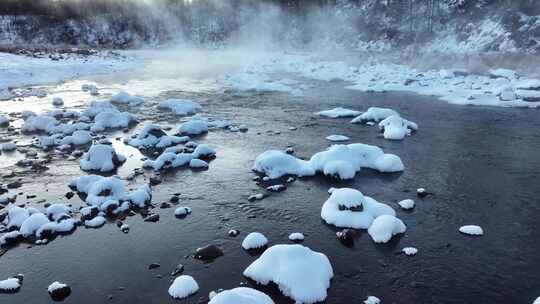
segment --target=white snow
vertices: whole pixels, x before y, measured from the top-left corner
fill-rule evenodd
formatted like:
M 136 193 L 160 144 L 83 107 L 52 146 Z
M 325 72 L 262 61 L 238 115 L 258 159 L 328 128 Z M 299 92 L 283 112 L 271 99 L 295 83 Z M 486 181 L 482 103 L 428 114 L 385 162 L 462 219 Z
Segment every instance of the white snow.
M 21 287 L 21 283 L 19 279 L 17 278 L 8 278 L 8 279 L 0 281 L 0 291 L 5 292 L 9 292 L 14 291 L 20 288 Z
M 28 237 L 33 235 L 44 225 L 48 223 L 49 223 L 49 218 L 48 220 L 47 216 L 42 213 L 35 213 L 31 215 L 22 223 L 20 230 L 19 230 L 23 237 Z
M 353 116 L 361 115 L 360 114 L 361 112 L 353 110 L 340 107 L 337 107 L 330 110 L 328 110 L 317 112 L 314 114 L 321 116 L 331 118 L 354 117 Z
M 362 303 L 367 304 L 380 304 L 381 302 L 382 301 L 378 298 L 374 296 L 368 296 L 368 298 Z
M 272 179 L 278 178 L 285 175 L 308 176 L 314 175 L 315 173 L 312 167 L 306 161 L 298 159 L 297 158 L 282 151 L 274 150 L 270 150 L 259 155 L 255 160 L 252 170 L 265 174 Z
M 460 227 L 459 230 L 462 233 L 470 235 L 479 236 L 484 234 L 483 230 L 480 226 L 474 225 L 467 225 Z
M 295 241 L 301 241 L 305 239 L 303 238 L 305 238 L 303 234 L 298 232 L 293 232 L 295 233 L 291 233 L 288 238 L 290 239 L 288 240 Z
M 100 132 L 110 128 L 124 128 L 128 127 L 131 123 L 136 121 L 135 117 L 131 114 L 127 112 L 121 112 L 117 110 L 108 110 L 99 113 L 95 116 L 94 120 L 94 124 L 91 128 L 91 131 Z
M 60 289 L 67 287 L 68 287 L 68 285 L 63 283 L 61 283 L 57 281 L 56 281 L 49 285 L 47 289 L 49 293 L 52 293 L 57 290 Z
M 199 286 L 192 276 L 185 275 L 181 275 L 175 279 L 170 287 L 169 286 L 168 292 L 170 296 L 176 299 L 182 299 L 187 297 L 195 293 L 199 290 Z
M 102 226 L 106 223 L 106 221 L 105 217 L 101 216 L 96 216 L 96 217 L 90 220 L 86 220 L 84 223 L 85 226 L 91 228 L 98 228 Z
M 410 199 L 406 199 L 399 202 L 398 203 L 398 204 L 402 209 L 407 210 L 413 209 L 415 207 L 415 203 L 414 200 Z
M 244 287 L 238 287 L 233 289 L 221 291 L 210 298 L 209 304 L 274 304 L 271 298 L 265 294 L 255 289 Z
M 381 215 L 376 218 L 371 225 L 368 230 L 369 234 L 375 243 L 385 243 L 389 241 L 394 235 L 406 232 L 406 227 L 404 223 L 393 215 Z
M 192 168 L 208 168 L 209 164 L 206 162 L 202 160 L 198 159 L 193 159 L 189 162 L 189 166 Z
M 82 176 L 72 182 L 71 185 L 75 187 L 78 191 L 87 194 L 86 201 L 89 205 L 99 206 L 109 200 L 119 200 L 125 196 L 125 190 L 121 179 L 115 176 L 111 177 L 103 177 L 96 175 L 85 175 L 87 176 Z
M 342 135 L 330 135 L 325 138 L 328 140 L 334 142 L 346 141 L 350 140 L 350 138 L 346 136 Z
M 76 146 L 81 145 L 85 145 L 92 142 L 92 139 L 91 132 L 83 130 L 76 130 L 78 131 L 74 131 L 72 135 L 68 136 L 65 137 L 61 139 L 59 144 L 62 145 L 74 145 Z
M 144 101 L 143 97 L 138 96 L 134 96 L 124 91 L 121 91 L 111 97 L 110 102 L 113 103 L 123 104 L 127 104 L 131 106 L 141 105 Z
M 182 124 L 179 128 L 179 133 L 185 135 L 199 135 L 208 132 L 208 122 L 204 119 L 198 118 L 194 118 Z
M 176 216 L 184 216 L 190 214 L 191 214 L 192 210 L 190 207 L 187 207 L 183 206 L 175 209 L 174 214 Z
M 540 304 L 540 297 L 539 297 L 532 303 L 535 304 Z
M 76 226 L 76 221 L 73 219 L 70 218 L 62 220 L 59 222 L 51 222 L 47 223 L 40 227 L 40 229 L 36 232 L 36 236 L 41 239 L 43 232 L 47 231 L 51 233 L 65 233 L 70 232 L 74 230 Z
M 100 144 L 92 145 L 88 151 L 83 156 L 80 161 L 80 166 L 82 170 L 89 171 L 93 170 L 103 172 L 108 172 L 113 170 L 127 160 L 123 155 L 117 153 L 112 146 Z
M 267 245 L 268 244 L 268 240 L 262 233 L 256 232 L 250 232 L 244 239 L 242 243 L 242 248 L 246 250 L 261 248 Z
M 149 185 L 145 185 L 140 188 L 134 191 L 127 195 L 127 199 L 133 204 L 141 208 L 145 207 L 151 200 L 152 198 L 152 191 Z
M 403 253 L 408 256 L 413 256 L 417 254 L 418 253 L 418 249 L 414 247 L 404 247 L 402 250 Z
M 19 231 L 15 230 L 14 231 L 8 232 L 3 234 L 0 238 L 0 245 L 4 245 L 10 240 L 16 239 L 20 237 L 21 235 L 21 233 Z
M 160 149 L 164 148 L 189 141 L 191 139 L 186 136 L 178 137 L 180 136 L 169 136 L 159 125 L 151 124 L 146 124 L 140 133 L 127 140 L 127 144 L 135 147 L 142 148 L 155 148 Z
M 395 215 L 395 211 L 389 206 L 378 202 L 372 198 L 363 195 L 360 191 L 349 188 L 339 188 L 333 190 L 330 196 L 323 205 L 321 211 L 321 218 L 327 223 L 339 227 L 343 227 L 361 229 L 366 229 L 370 227 L 375 219 L 381 215 Z
M 399 116 L 399 114 L 395 111 L 391 109 L 385 108 L 373 107 L 369 107 L 368 110 L 352 120 L 351 123 L 365 123 L 369 121 L 373 121 L 378 122 L 387 118 L 394 115 Z
M 256 260 L 249 266 L 245 270 L 243 274 L 261 284 L 265 285 L 272 281 L 277 284 L 281 292 L 285 295 L 300 303 L 313 303 L 323 301 L 327 298 L 327 290 L 330 286 L 330 280 L 333 276 L 333 270 L 329 260 L 324 254 L 313 251 L 309 248 L 298 244 L 292 245 L 275 245 L 269 248 Z
M 203 109 L 199 103 L 190 100 L 180 99 L 170 99 L 163 101 L 159 104 L 159 108 L 171 110 L 175 115 L 182 115 L 182 116 L 195 114 Z
M 49 128 L 53 127 L 59 123 L 54 117 L 45 115 L 39 115 L 37 116 L 31 116 L 25 119 L 23 126 L 21 127 L 21 131 L 26 132 L 38 132 L 40 131 L 47 132 Z
M 19 228 L 20 228 L 23 223 L 30 215 L 29 211 L 27 209 L 16 206 L 10 206 L 8 210 L 7 223 L 6 227 L 9 229 L 14 227 Z
M 398 115 L 392 115 L 379 122 L 379 128 L 383 131 L 384 139 L 395 140 L 402 140 L 406 136 L 410 136 L 412 132 L 418 130 L 418 125 L 415 123 L 402 118 Z

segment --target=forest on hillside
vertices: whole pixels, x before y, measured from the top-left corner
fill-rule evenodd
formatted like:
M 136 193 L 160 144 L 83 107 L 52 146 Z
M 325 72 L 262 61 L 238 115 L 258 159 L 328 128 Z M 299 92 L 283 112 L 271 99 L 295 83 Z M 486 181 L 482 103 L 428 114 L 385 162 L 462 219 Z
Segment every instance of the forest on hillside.
M 55 44 L 82 45 L 127 48 L 146 44 L 157 45 L 180 40 L 203 45 L 221 45 L 239 37 L 250 39 L 255 31 L 267 41 L 279 41 L 291 46 L 339 47 L 357 49 L 387 49 L 391 47 L 430 43 L 439 44 L 434 48 L 451 48 L 464 41 L 470 49 L 500 51 L 523 51 L 536 54 L 540 49 L 540 5 L 534 0 L 301 0 L 223 0 L 62 0 L 58 1 L 40 0 L 4 0 L 0 5 L 0 43 L 41 43 L 45 41 Z

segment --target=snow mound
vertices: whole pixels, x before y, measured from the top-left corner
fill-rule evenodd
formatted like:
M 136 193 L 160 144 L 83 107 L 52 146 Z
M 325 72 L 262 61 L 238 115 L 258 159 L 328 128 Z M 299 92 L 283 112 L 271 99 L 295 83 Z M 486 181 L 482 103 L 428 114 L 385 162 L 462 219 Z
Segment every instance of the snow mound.
M 152 168 L 155 170 L 159 170 L 163 169 L 174 168 L 190 165 L 194 168 L 202 168 L 209 165 L 207 163 L 199 160 L 202 158 L 210 158 L 216 155 L 215 150 L 206 145 L 198 145 L 192 153 L 181 153 L 167 152 L 167 150 L 154 160 L 147 160 L 143 163 L 143 167 Z
M 106 221 L 105 217 L 101 216 L 96 216 L 96 217 L 90 220 L 88 220 L 84 221 L 84 223 L 85 227 L 92 228 L 98 228 L 104 225 L 105 225 Z
M 242 248 L 246 250 L 261 248 L 267 245 L 268 244 L 268 240 L 262 233 L 256 232 L 252 232 L 245 237 L 242 243 Z
M 80 161 L 80 166 L 82 170 L 88 171 L 92 171 L 108 172 L 114 170 L 126 161 L 126 159 L 123 155 L 116 153 L 113 147 L 108 145 L 99 144 L 97 145 L 92 145 L 87 153 L 85 153 Z
M 15 292 L 21 288 L 22 284 L 20 279 L 18 278 L 8 278 L 8 279 L 0 281 L 0 293 L 5 292 Z
M 394 115 L 399 116 L 399 114 L 394 110 L 388 108 L 370 107 L 367 111 L 358 116 L 351 121 L 351 123 L 365 123 L 369 121 L 373 121 L 378 122 L 387 118 Z
M 255 289 L 244 287 L 238 287 L 233 289 L 223 291 L 211 297 L 209 304 L 274 304 L 271 298 L 265 294 Z
M 405 136 L 410 136 L 412 132 L 417 131 L 419 126 L 415 123 L 402 118 L 398 115 L 393 115 L 386 118 L 380 122 L 378 126 L 383 133 L 384 139 L 395 140 L 401 140 L 405 138 Z
M 111 103 L 126 104 L 133 106 L 142 104 L 144 101 L 143 97 L 138 96 L 134 96 L 124 91 L 120 91 L 120 92 L 112 96 L 110 100 Z
M 304 235 L 302 233 L 296 232 L 295 233 L 291 233 L 288 238 L 289 238 L 290 241 L 301 241 L 305 239 Z
M 127 144 L 139 148 L 148 149 L 150 148 L 161 149 L 172 146 L 189 141 L 191 139 L 189 137 L 169 136 L 159 125 L 151 124 L 146 124 L 140 133 L 127 140 Z
M 53 127 L 59 123 L 54 117 L 46 115 L 40 115 L 38 116 L 31 116 L 25 119 L 23 126 L 21 128 L 21 132 L 46 132 Z
M 22 223 L 22 224 L 19 231 L 23 237 L 28 237 L 33 235 L 44 225 L 48 223 L 49 223 L 49 219 L 42 213 L 35 213 L 31 215 Z
M 389 241 L 394 235 L 406 232 L 406 227 L 404 223 L 393 215 L 381 215 L 375 219 L 367 231 L 375 243 L 385 243 Z
M 86 176 L 82 176 L 71 183 L 79 192 L 88 194 L 85 201 L 90 205 L 99 206 L 104 203 L 111 200 L 115 200 L 117 201 L 124 197 L 125 191 L 122 181 L 117 177 L 103 177 L 95 175 L 90 175 Z
M 170 296 L 176 299 L 180 299 L 185 298 L 195 293 L 199 290 L 199 286 L 192 276 L 185 275 L 181 275 L 175 279 L 170 287 L 169 286 L 168 292 Z
M 361 115 L 361 112 L 344 108 L 340 107 L 337 107 L 330 110 L 328 110 L 317 112 L 314 114 L 321 116 L 331 118 L 354 117 L 353 116 Z
M 180 217 L 187 216 L 185 215 L 191 214 L 192 210 L 190 207 L 187 207 L 183 206 L 175 209 L 174 214 L 175 216 Z
M 311 176 L 315 174 L 314 170 L 307 162 L 299 159 L 282 151 L 274 150 L 269 150 L 259 155 L 255 160 L 252 170 L 257 172 L 266 174 L 269 178 L 274 179 L 286 175 Z
M 413 209 L 415 207 L 415 203 L 414 200 L 410 199 L 406 199 L 399 202 L 398 203 L 398 204 L 402 209 L 407 210 Z
M 368 296 L 368 298 L 362 303 L 367 304 L 380 304 L 381 302 L 382 301 L 378 298 L 374 296 Z
M 330 280 L 333 276 L 333 269 L 328 259 L 324 254 L 313 251 L 309 248 L 298 244 L 292 245 L 276 245 L 269 248 L 245 270 L 243 274 L 261 284 L 266 285 L 271 281 L 278 285 L 281 292 L 285 295 L 300 303 L 312 303 L 324 301 L 327 296 L 327 290 L 330 285 Z
M 470 235 L 479 236 L 484 234 L 483 230 L 480 226 L 474 225 L 467 225 L 460 227 L 459 230 L 462 233 Z
M 78 131 L 74 131 L 72 135 L 62 138 L 59 143 L 61 145 L 73 145 L 75 146 L 84 145 L 88 144 L 92 142 L 92 139 L 91 132 L 83 130 L 76 130 Z
M 417 254 L 418 253 L 418 249 L 414 247 L 406 247 L 402 249 L 402 251 L 405 255 L 409 256 L 413 256 Z
M 195 114 L 203 109 L 199 103 L 190 100 L 178 99 L 169 99 L 160 103 L 158 107 L 162 109 L 167 109 L 171 111 L 176 115 L 181 115 L 183 116 Z
M 182 124 L 179 128 L 179 133 L 183 135 L 198 135 L 209 132 L 208 131 L 208 123 L 206 120 L 198 118 L 194 118 Z
M 360 191 L 349 188 L 341 188 L 333 190 L 330 196 L 323 205 L 321 211 L 321 218 L 327 223 L 338 227 L 342 227 L 360 229 L 366 229 L 370 227 L 375 219 L 382 215 L 389 215 L 394 216 L 395 212 L 390 206 L 380 203 L 369 197 L 363 195 Z
M 47 289 L 49 293 L 52 293 L 59 289 L 62 289 L 68 287 L 68 285 L 63 283 L 61 283 L 57 281 L 56 281 L 49 285 Z
M 325 138 L 328 140 L 334 142 L 346 141 L 350 140 L 350 138 L 346 136 L 342 135 L 330 135 Z
M 347 179 L 355 176 L 350 174 L 351 171 L 358 172 L 364 167 L 376 170 L 382 172 L 397 172 L 405 170 L 400 158 L 392 154 L 386 154 L 379 147 L 358 143 L 346 145 L 334 145 L 325 151 L 317 153 L 311 157 L 309 163 L 316 172 L 326 172 L 330 175 L 335 175 L 342 179 Z
M 8 208 L 7 223 L 6 227 L 9 229 L 14 228 L 20 228 L 21 226 L 30 215 L 29 211 L 27 209 L 16 206 L 12 206 Z
M 94 132 L 100 132 L 110 128 L 112 129 L 117 128 L 126 128 L 132 123 L 136 122 L 135 117 L 131 114 L 127 112 L 121 112 L 117 110 L 109 110 L 98 113 L 94 119 L 94 124 L 90 130 Z

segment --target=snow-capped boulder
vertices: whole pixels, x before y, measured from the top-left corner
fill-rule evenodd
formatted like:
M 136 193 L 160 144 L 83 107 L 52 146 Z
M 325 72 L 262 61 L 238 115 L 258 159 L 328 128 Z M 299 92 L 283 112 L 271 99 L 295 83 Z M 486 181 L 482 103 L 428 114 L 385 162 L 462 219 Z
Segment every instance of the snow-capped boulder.
M 180 206 L 182 207 L 177 207 L 174 212 L 174 215 L 181 218 L 186 216 L 190 214 L 191 214 L 192 210 L 190 207 Z
M 167 109 L 173 112 L 174 114 L 183 116 L 195 114 L 203 109 L 199 103 L 190 100 L 178 99 L 169 99 L 160 103 L 158 107 L 162 109 Z
M 73 219 L 67 218 L 57 221 L 59 222 L 50 222 L 43 225 L 37 230 L 36 235 L 38 239 L 55 237 L 55 235 L 65 233 L 69 233 L 75 230 L 77 222 Z
M 418 253 L 418 249 L 414 247 L 404 247 L 402 250 L 403 253 L 408 256 L 413 256 L 417 254 Z
M 290 241 L 295 242 L 300 242 L 304 240 L 305 238 L 303 234 L 298 232 L 293 232 L 295 233 L 291 233 L 288 238 L 289 238 Z
M 236 288 L 222 291 L 212 296 L 208 304 L 274 304 L 273 300 L 267 295 L 255 289 L 250 288 L 246 287 L 238 287 Z
M 398 204 L 402 209 L 407 210 L 413 209 L 415 207 L 415 203 L 414 200 L 410 199 L 406 199 L 399 202 L 398 203 Z
M 400 140 L 405 138 L 405 136 L 410 136 L 412 132 L 418 131 L 418 125 L 415 123 L 402 118 L 400 116 L 392 115 L 379 122 L 379 128 L 383 133 L 384 139 L 395 140 Z
M 257 232 L 252 232 L 245 237 L 242 243 L 242 248 L 246 250 L 256 249 L 265 247 L 268 243 L 268 239 L 261 233 Z
M 378 297 L 372 296 L 368 296 L 368 298 L 362 302 L 365 304 L 380 304 L 381 302 L 381 301 Z
M 459 228 L 459 231 L 464 234 L 476 236 L 480 236 L 484 234 L 484 232 L 482 228 L 480 226 L 476 225 L 466 225 Z
M 149 185 L 145 185 L 140 188 L 128 194 L 126 198 L 132 204 L 140 208 L 142 208 L 149 204 L 152 198 L 152 191 Z
M 342 135 L 330 135 L 325 138 L 328 140 L 334 142 L 349 141 L 350 139 L 349 137 Z
M 373 199 L 363 195 L 360 191 L 349 188 L 339 188 L 332 191 L 331 195 L 323 205 L 321 211 L 321 218 L 327 223 L 338 227 L 362 229 L 368 229 L 374 220 L 381 215 L 395 215 L 395 211 L 390 206 L 380 203 Z
M 131 106 L 139 105 L 143 103 L 144 99 L 141 97 L 132 95 L 124 91 L 121 91 L 111 97 L 110 102 L 112 103 L 123 104 L 127 104 Z
M 118 201 L 125 196 L 125 190 L 121 179 L 117 177 L 104 177 L 96 175 L 89 175 L 85 176 L 82 176 L 71 182 L 70 186 L 79 192 L 87 195 L 85 200 L 89 205 L 98 206 L 110 200 L 116 200 Z
M 324 254 L 310 250 L 310 248 L 297 244 L 291 245 L 276 245 L 269 248 L 245 270 L 243 274 L 261 284 L 265 285 L 271 282 L 277 284 L 281 292 L 285 295 L 300 303 L 312 303 L 324 301 L 327 296 L 327 290 L 330 285 L 330 280 L 333 276 L 333 269 L 328 259 Z
M 311 176 L 315 174 L 313 169 L 308 162 L 299 159 L 282 151 L 274 150 L 270 150 L 259 155 L 255 160 L 252 170 L 257 172 L 266 174 L 269 178 L 273 179 L 281 177 L 285 175 L 307 176 Z
M 195 293 L 199 290 L 199 286 L 192 276 L 185 275 L 181 275 L 175 279 L 169 288 L 168 292 L 170 296 L 176 299 L 181 299 L 186 298 L 191 295 Z
M 321 116 L 331 118 L 354 117 L 353 116 L 361 115 L 361 112 L 344 108 L 340 107 L 337 107 L 330 110 L 328 110 L 317 112 L 314 114 Z
M 61 139 L 59 143 L 61 145 L 74 145 L 72 146 L 84 145 L 88 144 L 92 142 L 92 139 L 91 132 L 83 130 L 76 130 L 78 131 L 74 131 L 72 135 L 67 136 Z
M 192 159 L 189 163 L 190 168 L 199 169 L 208 168 L 209 166 L 209 164 L 205 161 L 198 159 Z
M 7 279 L 3 280 L 0 280 L 0 293 L 12 293 L 16 292 L 21 288 L 22 284 L 22 276 L 17 276 L 19 277 L 11 277 Z
M 47 223 L 49 223 L 49 219 L 42 213 L 35 213 L 31 215 L 22 223 L 22 224 L 19 231 L 23 237 L 29 237 L 35 234 L 41 227 Z
M 317 153 L 311 157 L 309 163 L 314 171 L 325 173 L 325 171 L 329 174 L 344 179 L 352 178 L 350 172 L 354 170 L 354 172 L 360 171 L 362 167 L 373 169 L 382 172 L 397 172 L 405 170 L 400 158 L 392 154 L 386 154 L 378 147 L 357 143 L 346 145 L 337 145 L 331 146 L 328 150 Z
M 131 124 L 136 122 L 135 117 L 131 114 L 127 112 L 121 112 L 117 110 L 107 110 L 100 113 L 96 115 L 94 119 L 94 123 L 90 130 L 94 132 L 100 132 L 108 129 L 123 128 L 127 128 Z
M 369 234 L 375 243 L 385 243 L 389 241 L 394 235 L 406 232 L 406 227 L 404 223 L 393 215 L 381 215 L 376 218 L 371 225 L 368 230 Z
M 351 121 L 351 123 L 365 123 L 369 121 L 371 121 L 378 122 L 387 118 L 394 115 L 399 116 L 399 114 L 394 110 L 388 108 L 370 107 L 367 111 L 358 116 Z
M 91 101 L 87 109 L 82 112 L 83 117 L 93 118 L 97 116 L 99 114 L 103 112 L 109 112 L 107 111 L 116 112 L 119 110 L 113 105 L 107 101 Z
M 140 133 L 139 133 L 127 140 L 127 144 L 139 148 L 147 149 L 152 148 L 157 149 L 161 149 L 179 144 L 184 143 L 190 140 L 190 138 L 186 136 L 178 137 L 180 136 L 169 136 L 159 125 L 151 124 L 146 124 Z
M 31 116 L 25 119 L 23 126 L 21 128 L 21 132 L 47 132 L 51 128 L 58 124 L 58 120 L 51 116 L 45 115 L 41 115 L 37 116 Z
M 80 161 L 80 166 L 82 170 L 89 171 L 93 171 L 108 172 L 114 170 L 124 163 L 126 159 L 123 155 L 116 153 L 113 147 L 109 145 L 97 144 L 90 147 L 89 151 L 85 153 Z
M 66 284 L 56 281 L 49 285 L 48 289 L 47 289 L 49 294 L 54 301 L 62 301 L 66 298 L 71 294 L 71 287 Z
M 194 118 L 182 124 L 179 128 L 179 133 L 183 135 L 198 135 L 209 132 L 208 131 L 208 122 L 204 119 L 198 118 Z
M 24 222 L 30 215 L 29 211 L 27 209 L 12 205 L 8 210 L 7 221 L 7 225 L 5 226 L 9 229 L 14 228 L 20 228 L 21 226 Z
M 85 227 L 90 228 L 98 228 L 104 225 L 105 225 L 106 221 L 105 217 L 101 216 L 96 216 L 96 217 L 90 220 L 88 220 L 84 221 L 84 223 Z
M 21 233 L 17 230 L 16 230 L 9 232 L 5 233 L 0 236 L 0 246 L 2 246 L 14 244 L 18 242 L 18 240 L 22 238 L 22 237 Z
M 192 158 L 197 159 L 206 159 L 214 157 L 216 155 L 216 151 L 212 148 L 209 146 L 205 144 L 199 144 L 195 149 L 192 154 Z

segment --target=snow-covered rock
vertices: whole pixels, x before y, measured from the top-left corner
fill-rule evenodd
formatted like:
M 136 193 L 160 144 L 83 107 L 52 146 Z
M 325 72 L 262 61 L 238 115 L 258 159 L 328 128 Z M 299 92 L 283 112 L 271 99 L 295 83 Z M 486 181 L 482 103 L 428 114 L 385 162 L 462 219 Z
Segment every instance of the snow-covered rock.
M 381 215 L 376 218 L 371 225 L 368 230 L 369 234 L 375 243 L 385 243 L 389 241 L 394 235 L 406 232 L 406 227 L 404 223 L 393 215 Z
M 21 128 L 21 132 L 46 132 L 53 127 L 59 123 L 54 117 L 46 115 L 39 115 L 37 116 L 30 116 L 25 119 L 24 123 Z
M 84 223 L 85 227 L 92 228 L 98 228 L 102 226 L 106 223 L 106 221 L 105 217 L 101 216 L 96 216 L 96 217 L 90 220 L 88 220 L 84 221 Z
M 361 112 L 344 108 L 340 107 L 337 107 L 330 110 L 328 110 L 317 112 L 314 114 L 321 116 L 331 118 L 354 117 L 353 116 L 361 115 Z
M 196 118 L 194 118 L 182 124 L 179 128 L 179 133 L 183 135 L 198 135 L 209 132 L 208 131 L 208 122 L 204 119 Z
M 22 284 L 22 282 L 20 278 L 12 277 L 4 280 L 0 280 L 0 293 L 7 293 L 16 292 L 21 288 Z
M 174 215 L 178 217 L 183 217 L 189 214 L 191 214 L 192 210 L 190 207 L 181 206 L 181 207 L 176 208 L 174 212 Z
M 399 202 L 398 203 L 398 204 L 402 209 L 407 210 L 413 209 L 415 207 L 415 203 L 414 200 L 410 199 L 406 199 Z
M 89 205 L 98 206 L 108 201 L 113 200 L 119 201 L 121 199 L 125 196 L 125 190 L 121 179 L 117 177 L 104 177 L 96 175 L 88 175 L 86 176 L 82 176 L 71 182 L 70 186 L 74 188 L 79 192 L 87 194 L 86 201 Z
M 113 147 L 109 145 L 97 144 L 90 147 L 89 151 L 84 154 L 80 161 L 80 166 L 82 170 L 89 171 L 93 171 L 108 172 L 114 170 L 124 163 L 126 159 L 123 155 L 116 153 Z
M 363 167 L 373 169 L 382 172 L 398 172 L 404 170 L 404 166 L 400 158 L 392 154 L 386 154 L 379 147 L 358 143 L 346 145 L 337 145 L 331 146 L 328 150 L 317 153 L 311 157 L 309 163 L 316 172 L 326 172 L 330 175 L 335 175 L 342 179 L 346 179 L 351 178 L 350 171 L 359 172 Z
M 264 247 L 268 244 L 268 240 L 262 233 L 256 232 L 252 232 L 245 237 L 242 243 L 242 248 L 246 250 L 256 249 Z
M 365 123 L 369 121 L 373 121 L 378 122 L 387 118 L 394 115 L 399 116 L 399 114 L 394 110 L 388 108 L 370 107 L 367 111 L 358 116 L 351 121 L 351 123 Z
M 170 296 L 176 299 L 181 299 L 186 298 L 191 295 L 195 293 L 199 290 L 199 284 L 195 281 L 193 277 L 186 275 L 181 275 L 175 279 L 169 288 L 168 292 Z
M 76 227 L 76 220 L 69 218 L 54 222 L 50 222 L 43 225 L 39 228 L 36 233 L 36 237 L 40 239 L 46 237 L 58 234 L 72 232 Z
M 405 136 L 410 136 L 412 132 L 417 131 L 419 126 L 415 123 L 402 118 L 397 115 L 392 115 L 379 122 L 379 127 L 382 132 L 385 139 L 394 140 L 400 140 L 405 138 Z
M 524 101 L 531 102 L 540 102 L 540 90 L 526 90 L 520 89 L 522 90 L 516 90 L 515 92 L 518 97 Z
M 151 124 L 146 124 L 140 133 L 139 133 L 127 140 L 127 144 L 139 148 L 149 149 L 150 148 L 161 149 L 179 144 L 184 143 L 190 140 L 190 138 L 186 136 L 178 137 L 180 136 L 169 136 L 159 125 Z
M 159 104 L 159 108 L 171 110 L 175 115 L 182 115 L 182 116 L 195 114 L 203 109 L 199 103 L 190 100 L 178 99 L 169 99 L 164 101 Z
M 286 175 L 307 176 L 311 176 L 315 174 L 313 169 L 308 162 L 299 159 L 282 151 L 274 150 L 269 150 L 259 155 L 255 160 L 252 170 L 257 172 L 266 174 L 269 178 L 274 179 Z
M 363 195 L 360 191 L 349 188 L 341 188 L 333 190 L 330 196 L 323 205 L 321 211 L 321 218 L 327 223 L 339 227 L 362 229 L 368 229 L 374 220 L 381 215 L 395 215 L 395 211 L 390 206 L 380 203 L 373 199 Z
M 44 225 L 48 223 L 49 223 L 49 218 L 48 220 L 47 216 L 42 213 L 35 213 L 31 215 L 22 223 L 22 224 L 19 231 L 23 237 L 28 237 L 33 235 Z
M 29 211 L 27 209 L 12 205 L 12 206 L 9 207 L 8 212 L 7 219 L 7 223 L 6 227 L 9 229 L 14 228 L 20 228 L 21 226 L 24 222 L 30 215 Z
M 149 185 L 145 185 L 127 195 L 126 199 L 134 205 L 140 208 L 142 208 L 146 206 L 151 201 L 152 197 L 152 191 Z
M 127 112 L 121 112 L 117 110 L 106 110 L 108 111 L 103 111 L 96 115 L 94 119 L 94 123 L 90 130 L 94 132 L 99 132 L 103 131 L 107 129 L 123 128 L 127 128 L 130 124 L 136 122 L 135 117 L 131 114 Z
M 295 233 L 291 233 L 288 238 L 289 238 L 290 241 L 296 242 L 303 241 L 305 237 L 304 236 L 302 233 L 296 232 Z
M 271 282 L 277 284 L 281 292 L 285 295 L 300 303 L 313 303 L 323 301 L 327 298 L 327 290 L 330 285 L 330 281 L 333 276 L 333 270 L 329 260 L 324 254 L 313 251 L 309 248 L 298 244 L 292 245 L 276 245 L 269 248 L 256 260 L 249 266 L 245 270 L 243 274 L 261 284 L 265 285 Z
M 208 168 L 209 166 L 210 165 L 206 162 L 202 160 L 198 159 L 192 159 L 189 163 L 190 168 L 197 168 L 199 169 L 204 168 Z
M 418 253 L 418 249 L 414 247 L 404 247 L 402 250 L 403 253 L 408 256 L 413 256 L 417 254 Z
M 71 288 L 66 284 L 56 281 L 54 282 L 48 286 L 48 292 L 51 297 L 54 301 L 61 301 L 68 297 L 71 293 Z
M 368 298 L 362 303 L 367 304 L 380 304 L 381 302 L 382 301 L 378 298 L 374 296 L 368 296 Z
M 72 135 L 67 136 L 61 139 L 59 143 L 61 145 L 72 145 L 76 146 L 80 145 L 84 145 L 88 144 L 92 142 L 92 139 L 91 132 L 83 130 L 76 130 L 78 131 L 74 131 Z
M 484 234 L 483 230 L 480 226 L 476 225 L 467 225 L 460 227 L 459 230 L 462 233 L 470 235 L 479 236 Z
M 143 97 L 138 96 L 134 96 L 124 91 L 121 91 L 111 97 L 110 102 L 112 103 L 123 104 L 127 104 L 131 106 L 139 105 L 143 103 L 144 101 Z
M 328 140 L 334 142 L 346 141 L 350 140 L 350 138 L 346 136 L 342 135 L 330 135 L 325 138 Z
M 209 304 L 274 304 L 271 298 L 267 295 L 255 289 L 250 288 L 246 287 L 238 287 L 233 289 L 221 291 L 210 298 Z

